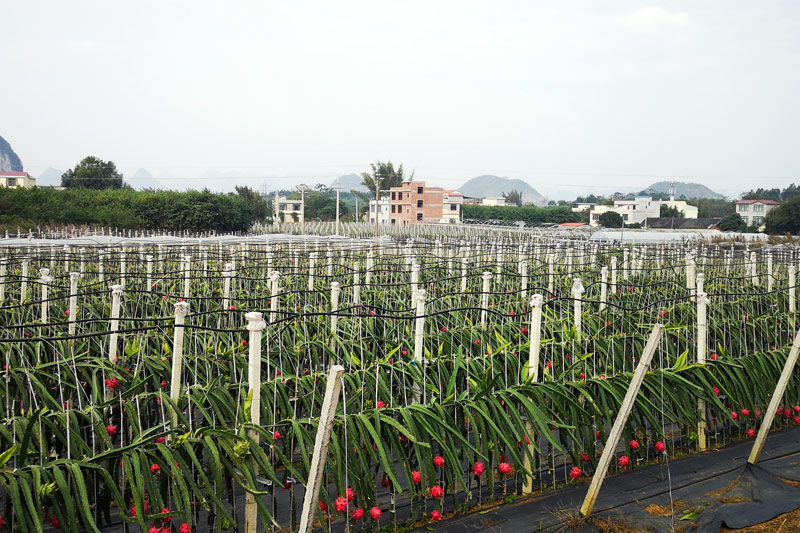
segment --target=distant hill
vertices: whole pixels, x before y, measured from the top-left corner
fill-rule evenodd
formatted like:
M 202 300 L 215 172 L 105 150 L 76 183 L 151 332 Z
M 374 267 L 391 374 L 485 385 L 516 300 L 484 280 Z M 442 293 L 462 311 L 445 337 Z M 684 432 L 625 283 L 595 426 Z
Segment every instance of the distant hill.
M 23 172 L 23 165 L 18 155 L 14 151 L 8 142 L 0 135 L 0 171 Z
M 135 172 L 131 178 L 126 179 L 127 184 L 136 190 L 151 189 L 160 189 L 164 187 L 162 185 L 147 169 L 141 168 Z
M 533 203 L 539 205 L 543 205 L 547 203 L 546 198 L 524 180 L 518 179 L 512 179 L 491 175 L 483 175 L 471 179 L 457 189 L 466 196 L 479 198 L 486 197 L 500 197 L 504 193 L 516 190 L 522 193 L 523 203 Z
M 366 192 L 369 190 L 362 183 L 363 178 L 358 174 L 353 173 L 341 176 L 338 179 L 342 191 L 348 192 L 353 189 L 360 192 Z M 337 180 L 334 180 L 330 186 L 335 189 L 337 184 Z
M 37 186 L 54 186 L 58 187 L 61 186 L 61 177 L 65 171 L 51 167 L 49 167 L 37 177 L 36 182 Z
M 702 198 L 721 199 L 725 196 L 713 191 L 704 185 L 697 183 L 674 182 L 676 191 L 674 196 L 677 198 L 683 196 L 687 198 Z M 644 190 L 651 190 L 663 193 L 668 195 L 672 182 L 666 181 L 660 181 L 649 186 Z

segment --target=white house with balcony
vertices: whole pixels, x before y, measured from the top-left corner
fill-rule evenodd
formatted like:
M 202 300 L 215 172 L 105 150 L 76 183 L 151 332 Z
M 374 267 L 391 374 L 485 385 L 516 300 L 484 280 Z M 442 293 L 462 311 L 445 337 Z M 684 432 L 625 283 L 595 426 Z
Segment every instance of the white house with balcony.
M 749 226 L 761 226 L 764 222 L 766 214 L 773 209 L 778 206 L 778 202 L 771 200 L 759 200 L 739 200 L 736 204 L 736 211 L 742 218 L 745 223 Z
M 390 224 L 390 201 L 388 196 L 381 199 L 378 203 L 378 208 L 377 215 L 379 224 Z M 370 200 L 369 205 L 369 222 L 374 224 L 376 221 L 376 200 Z
M 641 223 L 648 218 L 659 218 L 661 202 L 657 200 L 653 200 L 650 196 L 638 196 L 632 200 L 616 200 L 613 206 L 601 205 L 597 205 L 590 210 L 590 225 L 595 226 L 599 225 L 599 219 L 602 214 L 608 211 L 613 211 L 621 215 L 625 225 Z
M 443 191 L 442 208 L 442 223 L 459 223 L 461 220 L 461 207 L 464 202 L 464 194 L 457 190 Z
M 294 200 L 283 197 L 276 196 L 274 202 L 274 219 L 276 223 L 304 223 L 304 199 Z

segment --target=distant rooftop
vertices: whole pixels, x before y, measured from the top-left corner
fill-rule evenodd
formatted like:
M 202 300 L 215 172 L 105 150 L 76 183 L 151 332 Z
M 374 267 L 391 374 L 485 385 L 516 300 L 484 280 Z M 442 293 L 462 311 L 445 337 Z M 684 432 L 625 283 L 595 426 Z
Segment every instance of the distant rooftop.
M 757 200 L 741 200 L 737 201 L 737 204 L 742 204 L 740 205 L 749 204 L 760 203 L 768 205 L 778 205 L 778 202 L 771 200 L 763 200 L 759 199 Z
M 20 172 L 4 171 L 0 171 L 0 177 L 24 177 L 28 176 L 28 172 Z

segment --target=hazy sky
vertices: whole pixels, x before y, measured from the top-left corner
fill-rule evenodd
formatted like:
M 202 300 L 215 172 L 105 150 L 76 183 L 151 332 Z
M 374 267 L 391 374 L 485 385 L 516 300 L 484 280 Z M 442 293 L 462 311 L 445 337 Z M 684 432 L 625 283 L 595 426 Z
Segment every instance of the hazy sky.
M 756 186 L 785 186 L 800 178 L 800 1 L 636 2 L 488 2 L 453 1 L 353 2 L 137 1 L 26 1 L 0 3 L 0 130 L 35 176 L 49 166 L 66 170 L 88 154 L 115 161 L 127 175 L 144 166 L 162 181 L 196 187 L 220 185 L 210 175 L 258 176 L 250 185 L 328 182 L 340 174 L 368 170 L 371 161 L 392 159 L 435 186 L 455 187 L 480 173 L 525 179 L 541 191 L 556 197 L 602 186 L 606 192 L 668 179 L 699 181 L 729 195 Z

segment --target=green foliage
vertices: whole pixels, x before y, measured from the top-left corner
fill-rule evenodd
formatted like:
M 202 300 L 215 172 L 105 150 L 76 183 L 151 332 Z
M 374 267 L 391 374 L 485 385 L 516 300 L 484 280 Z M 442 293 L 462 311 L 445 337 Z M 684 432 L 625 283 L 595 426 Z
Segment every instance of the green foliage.
M 131 189 L 111 189 L 99 190 L 80 188 L 61 190 L 34 187 L 12 189 L 0 188 L 0 210 L 7 229 L 16 229 L 14 223 L 20 221 L 32 221 L 40 225 L 56 224 L 97 225 L 128 229 L 153 229 L 201 231 L 246 231 L 255 220 L 252 200 L 241 194 L 219 194 L 208 191 L 146 191 L 138 192 Z
M 761 188 L 750 191 L 742 196 L 742 199 L 749 200 L 756 200 L 760 199 L 765 200 L 772 200 L 778 202 L 785 202 L 797 197 L 800 196 L 800 188 L 793 183 L 782 190 L 778 188 L 767 189 Z
M 613 211 L 607 211 L 600 215 L 598 219 L 599 224 L 604 227 L 609 228 L 621 228 L 623 225 L 623 218 L 620 214 Z
M 401 185 L 405 177 L 402 163 L 396 170 L 390 161 L 385 163 L 378 161 L 377 164 L 371 164 L 372 173 L 362 173 L 363 183 L 369 190 L 371 198 L 375 198 L 378 190 L 383 191 L 387 191 L 392 187 L 397 187 Z M 409 179 L 413 179 L 413 171 Z
M 502 196 L 505 200 L 507 205 L 513 205 L 518 207 L 522 206 L 522 195 L 519 191 L 515 189 L 508 192 L 503 192 Z
M 520 207 L 505 206 L 462 205 L 463 218 L 481 221 L 492 220 L 500 220 L 508 222 L 521 221 L 532 223 L 551 223 L 578 222 L 582 219 L 581 214 L 573 212 L 570 208 L 565 206 L 557 207 L 539 207 L 528 205 Z
M 677 208 L 678 207 L 670 206 L 663 204 L 660 207 L 660 217 L 665 218 L 684 218 L 684 213 Z
M 101 189 L 120 189 L 123 185 L 123 176 L 117 170 L 115 164 L 111 161 L 106 162 L 94 156 L 90 156 L 83 159 L 74 169 L 70 169 L 62 175 L 61 182 L 62 186 L 69 189 L 74 188 Z
M 772 235 L 786 233 L 797 234 L 800 230 L 800 195 L 769 211 L 766 216 L 765 220 L 766 232 Z
M 739 214 L 734 212 L 727 215 L 721 220 L 719 226 L 721 230 L 726 231 L 730 231 L 741 232 L 745 230 L 746 226 L 745 222 Z
M 735 212 L 735 203 L 731 201 L 723 199 L 700 198 L 698 199 L 691 199 L 687 202 L 691 205 L 698 207 L 698 217 L 701 218 L 724 217 Z

